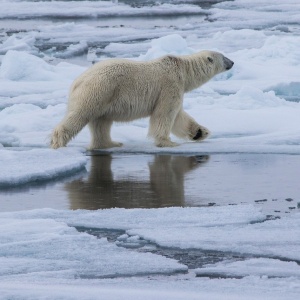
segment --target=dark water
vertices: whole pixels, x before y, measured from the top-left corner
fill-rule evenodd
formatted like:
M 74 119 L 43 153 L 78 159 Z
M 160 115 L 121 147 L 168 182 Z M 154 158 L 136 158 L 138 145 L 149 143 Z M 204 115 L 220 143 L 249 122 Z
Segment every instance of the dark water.
M 186 265 L 190 269 L 200 268 L 208 264 L 214 264 L 225 260 L 229 260 L 234 261 L 243 260 L 255 257 L 255 255 L 230 252 L 226 252 L 213 250 L 193 249 L 186 249 L 174 248 L 162 247 L 149 241 L 141 239 L 136 244 L 130 243 L 118 243 L 118 237 L 126 232 L 123 230 L 115 230 L 94 228 L 80 227 L 75 228 L 80 232 L 84 232 L 90 234 L 99 238 L 105 238 L 112 243 L 116 243 L 117 246 L 126 248 L 133 251 L 144 252 L 149 252 L 158 255 L 164 256 L 176 260 L 182 264 Z M 205 277 L 209 277 L 213 278 L 215 275 L 207 273 Z
M 266 214 L 275 216 L 292 213 L 299 210 L 300 194 L 299 184 L 300 164 L 300 156 L 295 155 L 245 154 L 217 154 L 193 156 L 138 154 L 109 154 L 105 155 L 91 155 L 86 171 L 75 175 L 44 183 L 34 183 L 12 188 L 0 189 L 0 211 L 10 211 L 49 207 L 57 209 L 86 209 L 91 210 L 117 207 L 130 208 L 153 208 L 177 206 L 190 206 L 194 207 L 226 205 L 251 204 L 261 207 Z

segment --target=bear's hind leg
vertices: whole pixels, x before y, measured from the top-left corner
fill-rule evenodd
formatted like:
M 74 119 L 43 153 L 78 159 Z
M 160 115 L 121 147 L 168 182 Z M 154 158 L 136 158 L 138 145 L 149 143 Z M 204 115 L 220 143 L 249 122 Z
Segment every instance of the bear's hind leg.
M 124 144 L 117 142 L 111 140 L 110 132 L 113 121 L 108 119 L 101 118 L 97 118 L 89 122 L 89 126 L 91 133 L 92 140 L 89 148 L 90 150 L 116 147 L 120 147 Z
M 210 133 L 208 129 L 203 126 L 199 125 L 192 117 L 188 115 L 185 111 L 181 110 L 176 117 L 174 124 L 172 128 L 172 133 L 181 138 L 186 138 L 195 141 L 200 141 L 206 138 L 207 138 Z
M 82 128 L 88 123 L 87 119 L 82 117 L 81 114 L 75 113 L 74 111 L 72 112 L 68 112 L 67 114 L 61 122 L 57 126 L 53 131 L 51 136 L 51 140 L 50 144 L 53 149 L 55 149 L 66 146 L 69 141 L 76 135 L 77 135 Z

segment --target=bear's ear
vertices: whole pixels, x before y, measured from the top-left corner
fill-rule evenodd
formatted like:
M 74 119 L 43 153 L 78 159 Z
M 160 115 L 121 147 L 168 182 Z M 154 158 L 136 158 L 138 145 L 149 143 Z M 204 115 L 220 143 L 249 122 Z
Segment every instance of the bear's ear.
M 211 63 L 213 63 L 213 58 L 209 57 L 207 57 L 208 61 Z

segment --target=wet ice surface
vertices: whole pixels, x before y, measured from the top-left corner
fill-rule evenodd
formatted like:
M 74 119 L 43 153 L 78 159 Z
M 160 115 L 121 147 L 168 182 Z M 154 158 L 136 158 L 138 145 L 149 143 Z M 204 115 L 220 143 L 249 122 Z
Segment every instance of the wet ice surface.
M 297 299 L 300 293 L 299 268 L 299 171 L 300 137 L 299 100 L 300 88 L 299 77 L 300 13 L 298 0 L 274 1 L 266 0 L 206 1 L 38 1 L 0 0 L 0 27 L 0 279 L 1 299 L 99 299 L 99 295 L 104 299 L 231 299 Z M 127 124 L 116 124 L 112 129 L 113 138 L 125 144 L 121 149 L 84 154 L 91 138 L 86 128 L 66 148 L 58 151 L 48 149 L 50 131 L 64 116 L 69 86 L 74 79 L 94 62 L 112 57 L 148 60 L 167 54 L 181 55 L 193 53 L 204 48 L 222 52 L 235 62 L 234 68 L 184 97 L 184 109 L 212 132 L 211 138 L 199 144 L 177 140 L 181 145 L 173 149 L 157 149 L 147 138 L 148 118 Z

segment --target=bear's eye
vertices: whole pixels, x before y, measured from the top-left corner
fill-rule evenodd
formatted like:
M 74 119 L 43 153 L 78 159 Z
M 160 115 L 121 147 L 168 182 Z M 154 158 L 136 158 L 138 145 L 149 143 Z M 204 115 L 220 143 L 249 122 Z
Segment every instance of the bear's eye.
M 208 57 L 208 61 L 212 63 L 213 63 L 213 59 L 210 57 Z

